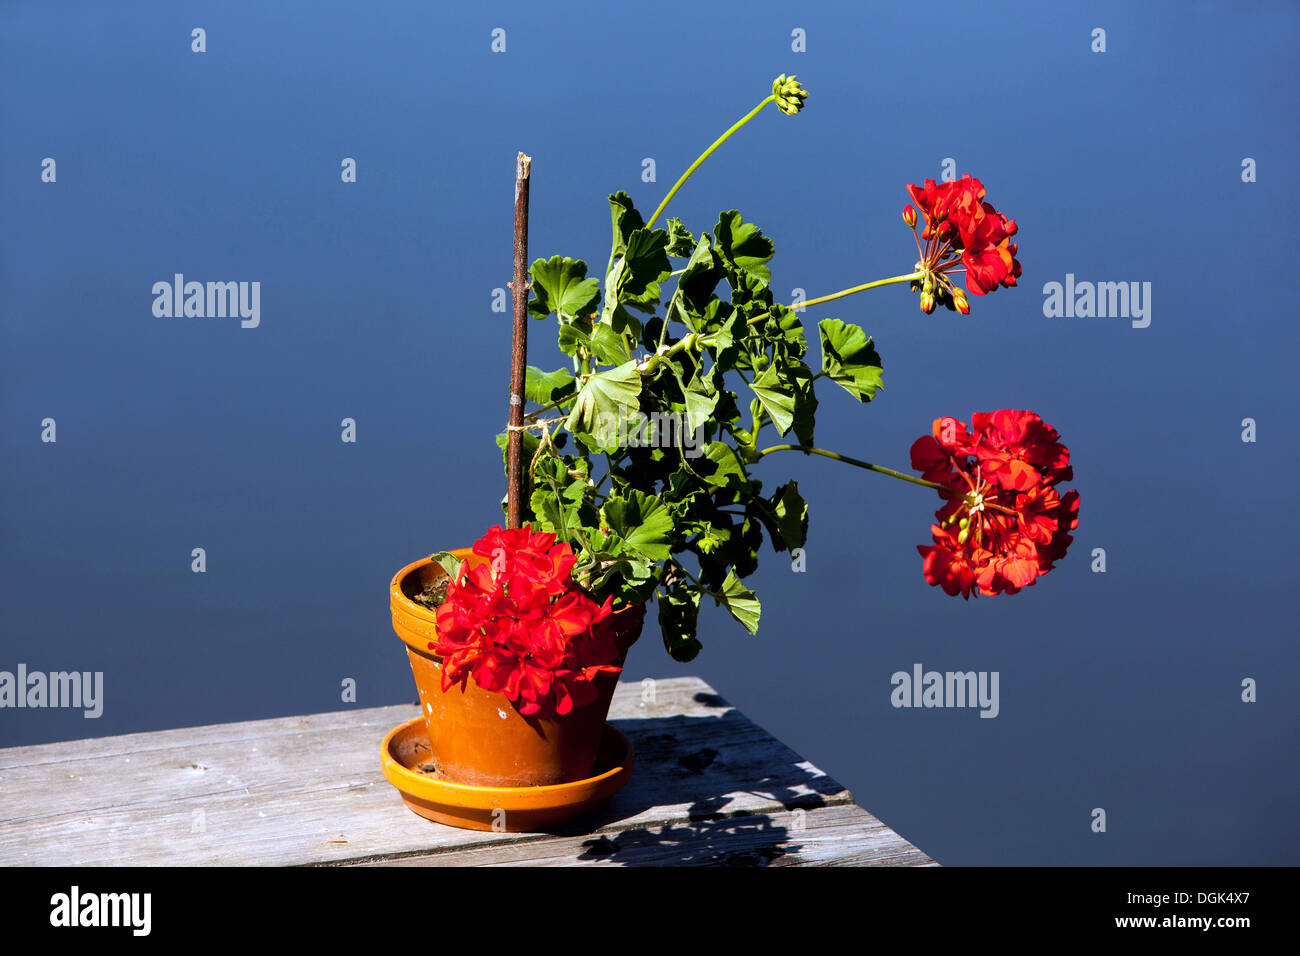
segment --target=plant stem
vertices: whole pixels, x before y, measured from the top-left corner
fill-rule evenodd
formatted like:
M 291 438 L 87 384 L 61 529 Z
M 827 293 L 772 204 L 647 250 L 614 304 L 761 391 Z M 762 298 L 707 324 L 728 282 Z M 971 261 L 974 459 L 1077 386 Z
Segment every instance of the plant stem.
M 889 476 L 943 493 L 954 495 L 960 494 L 941 484 L 919 478 L 888 468 L 826 450 L 810 446 L 786 444 L 769 447 L 758 452 L 759 458 L 773 452 L 782 451 L 799 451 L 809 454 L 814 454 Z
M 699 333 L 691 332 L 662 352 L 657 352 L 648 358 L 645 369 L 641 371 L 642 377 L 649 376 L 664 358 L 670 357 L 685 349 L 693 347 L 699 337 Z
M 645 229 L 650 229 L 673 197 L 681 187 L 708 157 L 728 139 L 768 105 L 776 101 L 776 95 L 769 95 L 753 109 L 728 129 L 703 152 L 682 175 L 673 186 L 646 223 Z
M 527 300 L 529 288 L 527 260 L 528 234 L 528 213 L 531 158 L 520 151 L 517 156 L 514 220 L 514 273 L 511 285 L 513 301 L 513 324 L 512 357 L 507 442 L 507 528 L 516 529 L 521 525 L 524 479 L 523 475 L 522 434 L 527 344 Z
M 672 313 L 673 307 L 677 299 L 680 292 L 680 283 L 670 299 L 665 312 L 657 349 L 662 349 L 665 343 L 668 332 L 668 328 Z
M 914 272 L 909 274 L 873 281 L 823 296 L 798 303 L 798 307 L 802 309 L 813 305 L 817 305 L 864 291 L 887 285 L 913 281 L 922 278 L 921 272 Z M 764 314 L 749 320 L 747 324 L 754 325 L 766 320 L 768 316 Z M 786 308 L 794 308 L 793 304 Z
M 922 278 L 921 272 L 914 272 L 909 274 L 878 280 L 860 285 L 803 302 L 800 307 L 815 305 L 830 301 L 860 292 L 890 284 L 913 281 Z

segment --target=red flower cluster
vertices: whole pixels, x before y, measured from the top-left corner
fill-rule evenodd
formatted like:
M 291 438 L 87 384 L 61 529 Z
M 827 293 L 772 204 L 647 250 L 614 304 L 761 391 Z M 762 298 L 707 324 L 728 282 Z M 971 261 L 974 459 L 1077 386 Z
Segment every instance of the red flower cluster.
M 952 271 L 966 271 L 966 290 L 975 295 L 983 295 L 1001 286 L 1014 286 L 1021 273 L 1021 265 L 1015 258 L 1018 246 L 1009 239 L 1017 233 L 1017 225 L 983 199 L 986 191 L 981 182 L 967 175 L 957 180 L 939 184 L 927 178 L 924 187 L 907 185 L 908 192 L 927 220 L 917 242 L 920 259 L 915 268 L 923 275 L 911 285 L 921 291 L 921 309 L 929 314 L 939 303 L 967 315 L 969 307 L 965 296 L 948 275 Z M 904 208 L 904 219 L 916 232 L 916 210 L 910 204 Z M 921 239 L 927 240 L 923 249 Z
M 594 680 L 602 672 L 618 673 L 622 668 L 614 664 L 619 652 L 609 618 L 612 613 L 610 598 L 601 606 L 574 585 L 570 575 L 576 559 L 568 543 L 556 543 L 555 534 L 533 533 L 529 525 L 509 531 L 495 526 L 473 545 L 473 553 L 487 559 L 451 582 L 445 602 L 437 609 L 437 638 L 428 647 L 442 658 L 442 691 L 459 682 L 462 688 L 470 677 L 484 690 L 503 693 L 524 715 L 545 711 L 562 715 L 596 698 Z
M 919 438 L 911 448 L 912 465 L 928 480 L 943 484 L 951 493 L 939 492 L 946 502 L 936 513 L 937 524 L 932 525 L 933 545 L 919 546 L 925 579 L 951 595 L 1014 593 L 1032 584 L 1064 557 L 1078 523 L 1079 494 L 1074 490 L 1060 496 L 1055 485 L 1073 479 L 1068 449 L 1060 443 L 1057 431 L 1031 411 L 1004 410 L 973 414 L 971 428 L 950 417 L 934 420 L 932 435 Z

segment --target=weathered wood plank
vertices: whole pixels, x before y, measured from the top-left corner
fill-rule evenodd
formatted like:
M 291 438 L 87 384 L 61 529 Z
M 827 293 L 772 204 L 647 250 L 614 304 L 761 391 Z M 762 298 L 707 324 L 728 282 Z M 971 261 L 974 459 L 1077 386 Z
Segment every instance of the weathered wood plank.
M 379 742 L 391 727 L 418 714 L 413 704 L 0 750 L 0 864 L 283 865 L 429 858 L 471 849 L 514 847 L 520 863 L 546 859 L 579 864 L 590 861 L 580 848 L 582 834 L 669 833 L 730 814 L 769 815 L 853 805 L 849 792 L 740 714 L 697 678 L 658 680 L 649 699 L 638 684 L 620 684 L 610 718 L 634 740 L 638 766 L 633 780 L 602 811 L 560 835 L 483 833 L 438 826 L 412 815 L 379 771 Z M 883 859 L 929 860 L 881 824 L 895 845 Z M 737 832 L 737 853 L 754 842 L 747 833 Z M 808 846 L 825 847 L 836 826 Z M 821 850 L 800 854 L 815 863 Z
M 309 731 L 347 731 L 354 727 L 359 716 L 393 714 L 390 726 L 415 714 L 403 711 L 404 704 L 387 707 L 334 711 L 311 715 L 211 725 L 0 749 L 0 771 L 15 767 L 122 754 L 128 755 L 175 748 L 192 748 L 214 743 L 238 742 Z M 654 695 L 647 701 L 641 684 L 620 683 L 611 706 L 610 719 L 673 716 L 715 716 L 720 708 L 729 708 L 707 684 L 693 676 L 654 680 Z M 388 718 L 376 717 L 379 723 Z

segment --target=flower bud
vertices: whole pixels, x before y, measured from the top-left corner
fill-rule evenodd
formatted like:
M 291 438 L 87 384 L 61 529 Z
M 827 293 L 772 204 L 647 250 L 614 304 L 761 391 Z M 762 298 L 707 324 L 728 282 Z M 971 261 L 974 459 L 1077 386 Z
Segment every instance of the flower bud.
M 916 209 L 909 204 L 904 207 L 903 214 L 903 218 L 906 224 L 911 228 L 915 228 L 917 220 Z
M 959 288 L 953 288 L 952 297 L 957 311 L 964 315 L 969 314 L 970 310 L 967 298 L 964 292 Z
M 923 312 L 928 314 L 934 311 L 936 304 L 933 294 L 926 292 L 922 292 L 920 299 L 920 307 Z
M 788 115 L 796 115 L 804 106 L 803 101 L 808 97 L 808 91 L 804 90 L 793 74 L 787 77 L 784 73 L 773 81 L 772 94 L 776 99 L 776 105 L 782 112 Z

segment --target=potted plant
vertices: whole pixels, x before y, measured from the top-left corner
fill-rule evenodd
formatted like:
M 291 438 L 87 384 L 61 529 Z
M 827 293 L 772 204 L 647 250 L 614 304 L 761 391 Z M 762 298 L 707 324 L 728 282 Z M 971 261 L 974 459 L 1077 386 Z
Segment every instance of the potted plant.
M 556 785 L 591 775 L 614 683 L 651 603 L 667 652 L 685 662 L 699 653 L 698 610 L 705 599 L 721 605 L 751 634 L 758 630 L 761 603 L 744 581 L 755 570 L 764 545 L 783 551 L 804 546 L 810 513 L 795 481 L 768 474 L 784 452 L 820 456 L 932 489 L 941 498 L 929 543 L 919 547 L 925 580 L 964 597 L 1012 593 L 1032 583 L 1064 555 L 1077 522 L 1078 494 L 1056 489 L 1071 476 L 1068 453 L 1055 431 L 1032 412 L 1012 410 L 938 419 L 910 450 L 918 477 L 821 448 L 814 436 L 819 382 L 833 385 L 859 403 L 869 403 L 882 388 L 882 362 L 872 338 L 856 324 L 827 316 L 806 330 L 801 311 L 874 288 L 903 283 L 919 294 L 920 310 L 970 312 L 970 298 L 1017 284 L 1016 225 L 990 204 L 976 178 L 911 186 L 902 218 L 914 234 L 918 258 L 910 271 L 795 304 L 780 304 L 769 286 L 773 242 L 736 210 L 723 211 L 710 231 L 694 232 L 677 218 L 660 219 L 675 194 L 712 153 L 771 104 L 789 117 L 799 114 L 808 95 L 795 78 L 782 75 L 764 100 L 711 144 L 645 219 L 624 191 L 609 197 L 613 235 L 604 276 L 590 276 L 585 261 L 558 255 L 526 264 L 529 159 L 520 154 L 516 195 L 515 316 L 509 426 L 497 439 L 506 461 L 506 524 L 490 528 L 472 548 L 435 554 L 398 572 L 390 587 L 394 626 L 406 642 L 420 694 L 435 771 L 458 783 L 501 788 Z M 524 365 L 528 319 L 554 319 L 565 365 L 550 372 Z

